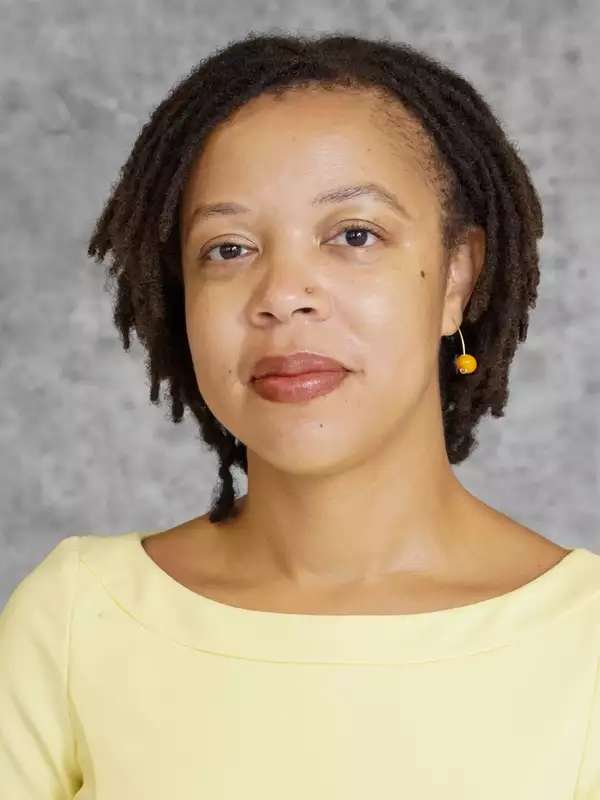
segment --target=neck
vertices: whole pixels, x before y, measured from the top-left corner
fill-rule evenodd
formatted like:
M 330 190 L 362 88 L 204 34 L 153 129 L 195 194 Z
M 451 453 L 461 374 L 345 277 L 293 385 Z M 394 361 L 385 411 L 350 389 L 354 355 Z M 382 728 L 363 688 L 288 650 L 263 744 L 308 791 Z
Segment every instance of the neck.
M 481 533 L 482 524 L 488 527 L 497 513 L 471 495 L 456 478 L 448 461 L 440 423 L 436 436 L 426 408 L 422 408 L 415 425 L 412 421 L 409 432 L 390 438 L 384 447 L 379 442 L 370 457 L 329 474 L 300 474 L 276 468 L 248 450 L 248 493 L 237 502 L 238 517 L 223 524 L 233 555 L 232 563 L 242 574 L 250 572 L 258 580 L 282 580 L 299 589 L 325 589 L 352 584 L 375 584 L 396 573 L 406 571 L 445 573 Z

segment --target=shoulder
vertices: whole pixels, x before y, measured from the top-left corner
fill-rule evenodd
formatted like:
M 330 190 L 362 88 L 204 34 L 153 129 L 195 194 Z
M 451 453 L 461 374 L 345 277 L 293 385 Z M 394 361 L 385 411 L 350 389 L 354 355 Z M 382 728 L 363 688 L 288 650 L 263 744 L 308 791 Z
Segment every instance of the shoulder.
M 62 539 L 17 583 L 4 607 L 1 618 L 5 626 L 7 617 L 16 612 L 23 613 L 30 608 L 33 613 L 38 609 L 40 613 L 52 607 L 56 609 L 57 605 L 68 605 L 71 599 L 79 568 L 79 546 L 81 537 L 73 535 Z
M 57 543 L 16 585 L 0 613 L 0 676 L 8 665 L 23 665 L 43 661 L 48 668 L 51 662 L 61 659 L 68 642 L 71 617 L 76 598 L 79 575 L 79 536 L 68 536 Z
M 21 582 L 38 582 L 49 576 L 55 576 L 60 575 L 64 577 L 76 567 L 78 563 L 80 542 L 82 537 L 78 535 L 72 535 L 59 540 L 37 563 Z
M 79 571 L 79 536 L 68 536 L 57 543 L 16 585 L 0 613 L 0 684 L 3 691 L 14 681 L 19 682 L 38 666 L 44 671 L 44 680 L 64 675 L 71 617 L 76 595 Z
M 54 545 L 15 586 L 0 614 L 1 634 L 5 634 L 7 626 L 13 622 L 26 625 L 46 624 L 52 629 L 64 622 L 77 598 L 80 587 L 89 577 L 89 571 L 82 575 L 84 567 L 97 574 L 107 574 L 125 558 L 137 533 L 130 532 L 122 535 L 110 535 L 88 534 L 67 536 Z

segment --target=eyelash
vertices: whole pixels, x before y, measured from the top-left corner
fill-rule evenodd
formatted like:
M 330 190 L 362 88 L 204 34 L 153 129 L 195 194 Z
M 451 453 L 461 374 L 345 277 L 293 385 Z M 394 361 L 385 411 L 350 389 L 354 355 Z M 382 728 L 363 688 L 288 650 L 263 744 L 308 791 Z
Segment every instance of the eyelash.
M 349 230 L 362 230 L 371 233 L 381 241 L 383 241 L 384 237 L 370 226 L 363 223 L 348 223 L 332 238 L 335 238 Z M 214 250 L 229 245 L 246 249 L 245 246 L 238 243 L 225 241 L 213 246 L 203 255 L 199 257 L 199 261 L 214 261 L 218 262 L 233 261 L 237 260 L 237 258 L 218 259 L 214 260 L 207 257 Z M 356 249 L 371 249 L 367 247 L 357 247 Z

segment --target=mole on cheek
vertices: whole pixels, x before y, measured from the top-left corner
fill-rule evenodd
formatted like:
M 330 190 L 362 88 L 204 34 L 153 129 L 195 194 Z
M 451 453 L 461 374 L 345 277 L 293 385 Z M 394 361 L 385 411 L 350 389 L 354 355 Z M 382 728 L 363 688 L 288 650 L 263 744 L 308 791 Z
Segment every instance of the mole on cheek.
M 423 278 L 425 277 L 425 273 L 422 269 L 420 272 L 420 273 Z

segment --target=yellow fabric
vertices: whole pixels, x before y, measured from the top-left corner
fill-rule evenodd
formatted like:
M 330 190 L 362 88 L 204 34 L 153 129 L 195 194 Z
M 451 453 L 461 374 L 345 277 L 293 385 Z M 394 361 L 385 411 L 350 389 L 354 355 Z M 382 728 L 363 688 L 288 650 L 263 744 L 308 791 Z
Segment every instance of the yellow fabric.
M 279 613 L 240 608 L 195 594 L 165 573 L 142 548 L 141 539 L 153 532 L 72 536 L 61 540 L 15 588 L 0 615 L 0 797 L 12 800 L 354 800 L 398 798 L 430 800 L 600 800 L 600 554 L 578 547 L 534 581 L 501 596 L 453 609 L 402 615 L 324 615 Z

